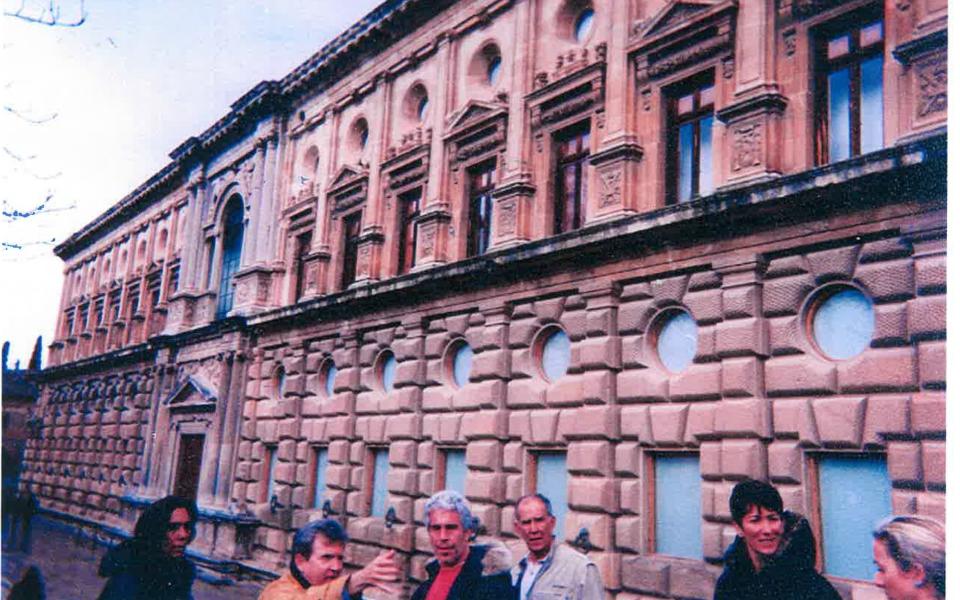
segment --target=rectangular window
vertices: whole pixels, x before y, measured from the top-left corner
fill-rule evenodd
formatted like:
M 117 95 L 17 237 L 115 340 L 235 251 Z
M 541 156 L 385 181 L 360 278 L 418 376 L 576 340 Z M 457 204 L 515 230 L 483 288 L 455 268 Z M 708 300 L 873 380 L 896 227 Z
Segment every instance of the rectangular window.
M 668 201 L 673 203 L 688 201 L 695 197 L 709 194 L 714 190 L 712 167 L 712 133 L 714 118 L 714 98 L 715 94 L 712 73 L 698 78 L 671 91 L 668 103 L 668 152 L 667 169 Z
M 212 287 L 214 272 L 215 238 L 208 238 L 205 243 L 206 265 L 206 288 L 209 289 Z
M 467 247 L 467 256 L 475 256 L 483 254 L 488 250 L 491 242 L 493 198 L 492 194 L 494 187 L 495 161 L 489 161 L 472 168 L 468 172 L 469 181 L 468 206 L 469 217 Z
M 408 273 L 415 263 L 417 236 L 415 221 L 419 213 L 421 194 L 421 189 L 417 188 L 399 196 L 398 201 L 398 240 L 399 244 L 398 253 L 398 274 Z
M 312 242 L 312 233 L 307 232 L 296 237 L 295 263 L 295 299 L 299 300 L 302 296 L 305 288 L 306 280 L 306 264 Z
M 341 276 L 341 289 L 346 289 L 355 281 L 356 277 L 357 260 L 360 232 L 360 212 L 356 212 L 343 218 L 343 266 Z
M 326 490 L 326 472 L 328 464 L 328 450 L 324 447 L 315 447 L 313 478 L 313 494 L 312 507 L 316 509 L 322 507 L 325 498 Z
M 96 325 L 99 326 L 103 324 L 105 316 L 105 302 L 103 297 L 97 299 L 95 303 Z
M 441 450 L 442 466 L 441 464 L 442 471 L 439 473 L 437 490 L 453 490 L 465 495 L 465 483 L 467 475 L 467 469 L 465 457 L 466 453 L 464 450 L 451 450 Z
M 532 471 L 535 478 L 531 489 L 547 497 L 551 502 L 553 513 L 557 521 L 555 532 L 558 540 L 564 539 L 565 533 L 565 518 L 568 506 L 567 488 L 568 484 L 568 474 L 565 453 L 550 452 L 531 455 L 536 469 Z
M 64 327 L 64 337 L 69 337 L 73 334 L 74 322 L 74 309 L 71 309 L 65 312 Z
M 654 487 L 649 497 L 653 504 L 649 511 L 652 521 L 651 527 L 653 534 L 651 550 L 659 554 L 697 559 L 702 558 L 701 475 L 698 455 L 658 455 L 647 455 L 647 485 Z
M 179 283 L 179 266 L 175 266 L 170 269 L 168 276 L 166 290 L 166 299 L 169 301 L 178 289 Z
M 132 316 L 138 314 L 140 307 L 140 286 L 138 284 L 128 288 L 127 298 L 128 296 L 128 316 Z
M 159 305 L 161 298 L 161 280 L 159 274 L 157 276 L 152 278 L 148 283 L 148 290 L 151 308 L 155 308 Z
M 554 140 L 556 162 L 556 184 L 554 210 L 554 233 L 561 233 L 578 229 L 583 226 L 586 214 L 587 190 L 587 167 L 590 150 L 590 129 L 588 123 L 575 126 L 557 134 Z
M 883 55 L 884 35 L 882 14 L 875 10 L 867 14 L 859 14 L 828 25 L 819 32 L 815 44 L 817 57 L 816 64 L 817 124 L 816 147 L 818 164 L 825 164 L 842 160 L 883 148 Z
M 110 318 L 111 322 L 115 322 L 119 319 L 121 304 L 121 289 L 115 289 L 109 293 L 109 302 Z
M 265 453 L 263 465 L 262 479 L 263 487 L 263 493 L 261 497 L 261 502 L 269 502 L 272 497 L 275 493 L 275 477 L 277 462 L 277 446 L 269 445 L 265 447 Z
M 386 515 L 388 499 L 387 484 L 387 478 L 389 466 L 389 452 L 386 448 L 371 450 L 368 462 L 371 471 L 369 480 L 370 514 L 375 517 L 382 517 Z
M 78 323 L 80 332 L 86 331 L 88 327 L 89 305 L 84 303 L 79 309 Z
M 891 485 L 884 456 L 859 455 L 819 456 L 813 463 L 817 471 L 815 479 L 817 483 L 814 520 L 819 529 L 825 573 L 834 576 L 871 581 L 874 574 L 871 551 L 873 540 L 871 531 L 879 520 L 892 513 Z

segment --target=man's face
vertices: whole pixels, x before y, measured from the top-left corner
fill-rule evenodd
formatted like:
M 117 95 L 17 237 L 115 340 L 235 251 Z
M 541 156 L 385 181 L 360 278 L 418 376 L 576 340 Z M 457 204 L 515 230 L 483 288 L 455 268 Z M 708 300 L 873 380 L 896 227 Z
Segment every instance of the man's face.
M 913 600 L 920 591 L 916 584 L 923 583 L 923 576 L 918 569 L 911 568 L 907 571 L 903 571 L 898 564 L 890 555 L 885 543 L 879 540 L 874 540 L 873 549 L 874 562 L 878 568 L 873 582 L 878 586 L 883 589 L 888 599 L 893 600 Z
M 539 560 L 548 554 L 552 545 L 553 533 L 556 523 L 555 517 L 548 514 L 546 507 L 542 501 L 537 498 L 529 498 L 524 500 L 517 506 L 514 523 L 514 530 L 524 541 L 531 555 Z
M 189 512 L 184 508 L 176 508 L 171 514 L 166 528 L 166 532 L 163 547 L 163 552 L 169 556 L 174 557 L 183 557 L 186 548 L 190 541 L 192 533 L 192 525 Z
M 321 585 L 339 577 L 343 570 L 344 543 L 340 542 L 332 542 L 322 534 L 317 534 L 314 538 L 311 554 L 309 558 L 299 554 L 295 555 L 294 560 L 297 567 L 311 585 Z
M 736 531 L 745 540 L 749 554 L 754 563 L 758 563 L 761 557 L 769 557 L 777 551 L 781 543 L 784 530 L 784 523 L 779 513 L 754 505 L 750 505 L 740 524 L 735 524 Z
M 437 559 L 443 566 L 452 566 L 458 564 L 465 559 L 469 551 L 469 530 L 464 529 L 461 523 L 459 513 L 454 510 L 437 508 L 430 511 L 428 531 L 432 548 Z

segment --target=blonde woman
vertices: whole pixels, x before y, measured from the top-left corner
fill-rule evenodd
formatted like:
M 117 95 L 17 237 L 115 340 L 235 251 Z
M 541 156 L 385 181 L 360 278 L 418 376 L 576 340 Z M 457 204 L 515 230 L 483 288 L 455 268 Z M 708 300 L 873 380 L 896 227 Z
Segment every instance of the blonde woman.
M 888 599 L 895 600 L 943 600 L 945 596 L 945 530 L 943 524 L 933 519 L 917 516 L 894 516 L 882 521 L 874 531 L 874 561 L 877 566 L 875 583 L 884 590 Z

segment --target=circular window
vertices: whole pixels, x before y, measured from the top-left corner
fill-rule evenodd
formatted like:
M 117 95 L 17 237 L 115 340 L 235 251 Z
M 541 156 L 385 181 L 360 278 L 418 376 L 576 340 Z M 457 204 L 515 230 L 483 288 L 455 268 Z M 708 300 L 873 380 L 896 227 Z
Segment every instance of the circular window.
M 338 370 L 335 364 L 332 360 L 327 360 L 321 371 L 321 376 L 323 384 L 323 388 L 324 392 L 327 397 L 332 397 L 335 389 L 335 380 Z
M 840 360 L 852 358 L 865 350 L 869 345 L 873 336 L 875 319 L 872 301 L 858 289 L 847 287 L 835 289 L 813 306 L 812 334 L 816 344 L 822 353 L 830 358 Z
M 662 365 L 669 371 L 675 373 L 681 372 L 692 363 L 697 351 L 697 324 L 690 314 L 685 311 L 671 311 L 663 319 L 656 338 L 657 355 Z
M 569 337 L 563 330 L 553 329 L 545 335 L 541 353 L 541 367 L 543 374 L 547 380 L 553 382 L 565 375 L 570 365 L 571 357 L 571 343 Z
M 397 362 L 393 353 L 389 350 L 382 353 L 378 361 L 378 378 L 383 391 L 388 392 L 392 391 L 394 387 L 395 377 Z
M 587 8 L 580 13 L 576 19 L 574 25 L 574 33 L 575 39 L 579 42 L 584 42 L 591 32 L 594 19 L 594 10 L 590 8 Z
M 461 340 L 452 345 L 449 353 L 448 366 L 449 371 L 448 375 L 456 387 L 461 388 L 465 386 L 469 383 L 472 364 L 474 354 L 471 347 L 465 341 Z

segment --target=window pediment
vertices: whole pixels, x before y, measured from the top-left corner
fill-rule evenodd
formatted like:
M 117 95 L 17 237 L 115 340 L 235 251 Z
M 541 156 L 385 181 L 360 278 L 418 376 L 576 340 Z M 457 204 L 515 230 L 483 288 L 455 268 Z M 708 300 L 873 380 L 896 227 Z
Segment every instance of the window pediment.
M 362 166 L 344 165 L 335 175 L 326 195 L 332 200 L 333 212 L 338 213 L 351 209 L 364 202 L 367 196 L 368 180 L 368 170 Z
M 505 103 L 499 103 L 470 100 L 461 108 L 449 117 L 446 124 L 444 138 L 448 139 L 462 135 L 467 134 L 478 126 L 482 126 L 499 117 L 505 118 L 507 113 L 507 107 Z
M 504 150 L 506 143 L 507 108 L 505 104 L 476 101 L 469 102 L 449 118 L 445 138 L 448 148 L 449 163 L 452 170 L 457 170 L 463 164 Z
M 216 410 L 217 398 L 207 385 L 200 380 L 189 375 L 168 397 L 164 402 L 173 413 L 212 412 Z
M 643 82 L 665 78 L 688 67 L 719 57 L 732 68 L 732 55 L 735 46 L 736 4 L 733 0 L 726 0 L 718 3 L 696 2 L 674 2 L 666 7 L 647 24 L 641 24 L 635 31 L 636 37 L 630 51 L 633 56 L 638 81 Z M 728 75 L 725 67 L 724 77 Z

